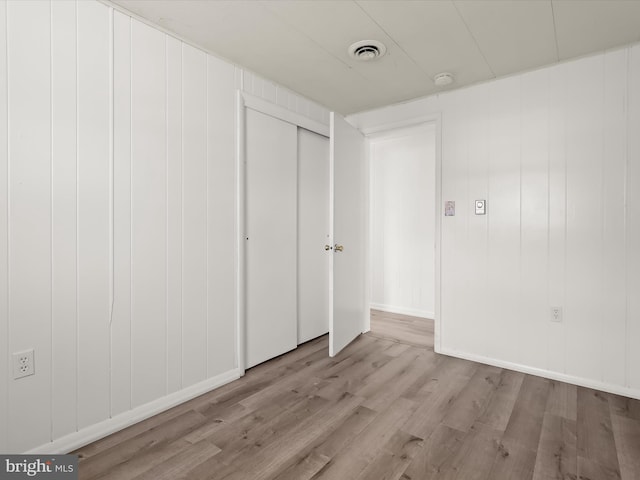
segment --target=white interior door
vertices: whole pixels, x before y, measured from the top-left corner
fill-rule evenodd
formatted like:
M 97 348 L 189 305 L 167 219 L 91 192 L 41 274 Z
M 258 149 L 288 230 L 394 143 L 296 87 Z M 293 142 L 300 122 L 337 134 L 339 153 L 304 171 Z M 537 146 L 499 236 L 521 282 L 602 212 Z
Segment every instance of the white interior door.
M 251 109 L 246 109 L 246 205 L 246 368 L 251 367 L 297 347 L 297 246 L 297 126 Z
M 330 309 L 329 344 L 329 356 L 335 356 L 364 330 L 365 319 L 368 314 L 367 286 L 367 229 L 368 207 L 368 178 L 365 151 L 365 138 L 360 132 L 349 124 L 339 115 L 332 112 L 330 130 L 330 150 L 332 206 L 331 210 L 334 247 L 332 259 L 332 277 L 330 281 L 330 299 L 332 304 Z
M 298 127 L 298 345 L 327 333 L 329 329 L 329 266 L 331 251 L 325 251 L 325 245 L 330 244 L 329 205 L 329 138 Z

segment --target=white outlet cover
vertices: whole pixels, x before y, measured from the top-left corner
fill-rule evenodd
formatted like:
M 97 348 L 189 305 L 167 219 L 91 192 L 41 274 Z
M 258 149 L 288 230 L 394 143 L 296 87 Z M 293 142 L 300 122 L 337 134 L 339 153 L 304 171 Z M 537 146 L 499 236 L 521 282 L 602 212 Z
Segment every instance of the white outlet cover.
M 13 353 L 13 373 L 14 379 L 17 379 L 33 375 L 35 374 L 34 353 L 34 349 L 27 350 Z
M 562 322 L 562 315 L 563 317 L 562 307 L 551 307 L 550 311 L 551 319 L 552 322 Z

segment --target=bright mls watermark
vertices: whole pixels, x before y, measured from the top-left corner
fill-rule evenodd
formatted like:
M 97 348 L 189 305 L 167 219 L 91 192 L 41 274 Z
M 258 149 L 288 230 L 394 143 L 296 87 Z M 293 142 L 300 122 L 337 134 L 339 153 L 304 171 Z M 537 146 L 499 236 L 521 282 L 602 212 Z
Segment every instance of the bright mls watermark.
M 0 480 L 44 479 L 55 480 L 78 480 L 78 457 L 75 455 L 0 455 Z

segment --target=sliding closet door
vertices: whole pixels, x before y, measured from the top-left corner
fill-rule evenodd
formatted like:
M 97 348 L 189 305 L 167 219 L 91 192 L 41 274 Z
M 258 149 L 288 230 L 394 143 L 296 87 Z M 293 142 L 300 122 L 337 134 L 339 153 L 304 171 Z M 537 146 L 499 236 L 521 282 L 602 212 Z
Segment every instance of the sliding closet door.
M 298 345 L 329 332 L 329 274 L 331 250 L 325 250 L 325 245 L 330 245 L 329 230 L 329 138 L 298 127 Z
M 246 330 L 246 368 L 251 367 L 297 347 L 297 322 L 296 318 L 297 292 L 297 135 L 297 126 L 247 108 L 246 113 Z

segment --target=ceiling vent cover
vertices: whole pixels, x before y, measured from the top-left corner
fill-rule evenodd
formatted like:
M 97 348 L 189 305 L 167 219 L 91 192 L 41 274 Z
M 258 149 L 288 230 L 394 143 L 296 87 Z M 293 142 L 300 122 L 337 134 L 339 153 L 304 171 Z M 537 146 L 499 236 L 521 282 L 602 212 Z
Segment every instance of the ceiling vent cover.
M 386 48 L 384 44 L 375 40 L 364 40 L 355 43 L 350 46 L 348 50 L 350 56 L 361 61 L 370 61 L 383 56 L 386 52 Z

